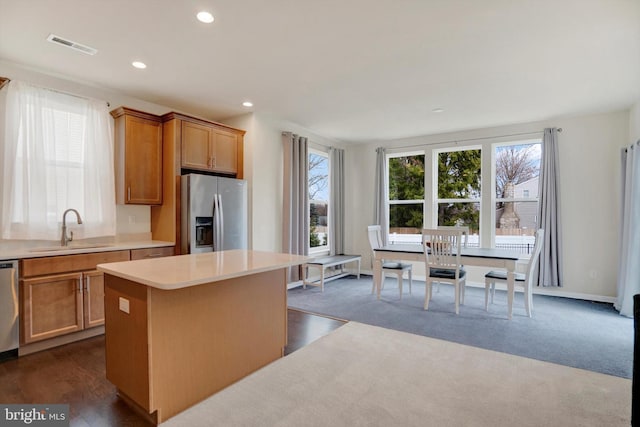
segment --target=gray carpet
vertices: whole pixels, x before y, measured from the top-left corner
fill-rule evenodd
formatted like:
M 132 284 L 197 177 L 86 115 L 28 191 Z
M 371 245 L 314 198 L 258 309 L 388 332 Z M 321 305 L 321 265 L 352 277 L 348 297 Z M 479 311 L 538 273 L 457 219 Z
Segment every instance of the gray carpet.
M 507 320 L 506 292 L 497 290 L 495 302 L 488 314 L 484 309 L 484 289 L 467 287 L 465 303 L 456 317 L 454 310 L 452 286 L 442 285 L 439 293 L 434 293 L 428 312 L 422 309 L 425 292 L 424 282 L 414 281 L 412 295 L 408 295 L 408 282 L 405 280 L 405 293 L 400 301 L 395 279 L 388 278 L 379 301 L 371 293 L 371 276 L 363 276 L 359 280 L 352 276 L 327 282 L 323 294 L 318 287 L 295 288 L 288 291 L 288 307 L 339 318 L 503 352 L 626 378 L 632 378 L 634 320 L 619 315 L 610 304 L 538 295 L 533 296 L 533 318 L 526 317 L 521 293 L 515 293 L 513 320 Z

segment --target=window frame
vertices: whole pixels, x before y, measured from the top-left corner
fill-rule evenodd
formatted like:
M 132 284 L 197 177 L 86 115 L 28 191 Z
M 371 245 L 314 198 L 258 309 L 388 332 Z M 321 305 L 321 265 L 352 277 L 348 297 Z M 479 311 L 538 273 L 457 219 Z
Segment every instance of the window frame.
M 534 203 L 539 204 L 539 192 L 533 196 L 525 197 L 514 197 L 510 198 L 504 197 L 498 197 L 496 193 L 496 184 L 497 174 L 496 167 L 498 147 L 523 146 L 528 145 L 542 145 L 542 137 L 519 140 L 513 140 L 493 143 L 491 144 L 492 162 L 491 191 L 492 198 L 491 203 L 491 215 L 492 219 L 491 236 L 491 247 L 495 248 L 496 246 L 497 231 L 496 222 L 497 222 L 496 207 L 497 203 L 505 203 L 509 202 L 518 203 Z M 535 220 L 537 224 L 538 219 L 536 214 Z M 533 241 L 530 248 L 533 249 Z
M 416 144 L 407 149 L 397 148 L 390 149 L 386 154 L 387 176 L 387 186 L 390 186 L 389 165 L 389 158 L 417 155 L 425 155 L 425 161 L 424 205 L 423 228 L 437 227 L 438 221 L 438 203 L 479 203 L 478 240 L 478 246 L 494 248 L 496 236 L 496 203 L 505 199 L 496 197 L 496 165 L 497 155 L 496 147 L 538 144 L 542 144 L 542 135 L 538 136 L 520 138 L 516 136 L 492 137 L 469 140 L 468 144 L 457 141 L 439 144 Z M 456 198 L 438 199 L 438 169 L 439 153 L 457 151 L 472 150 L 480 149 L 481 174 L 480 193 L 477 198 Z M 517 202 L 539 202 L 538 195 L 534 197 L 520 197 L 507 200 Z M 387 193 L 387 215 L 392 204 L 413 203 L 418 201 L 392 201 Z M 431 171 L 427 170 L 427 164 L 431 166 Z M 389 230 L 384 230 L 387 234 L 389 237 Z

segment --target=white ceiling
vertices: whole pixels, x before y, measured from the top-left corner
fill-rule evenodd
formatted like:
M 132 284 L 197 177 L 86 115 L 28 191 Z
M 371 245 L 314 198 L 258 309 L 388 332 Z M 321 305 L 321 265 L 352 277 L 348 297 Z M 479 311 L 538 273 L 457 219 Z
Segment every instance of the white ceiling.
M 131 96 L 214 120 L 253 111 L 287 119 L 326 137 L 355 142 L 395 138 L 548 119 L 560 116 L 625 109 L 640 100 L 640 0 L 151 0 L 0 0 L 0 59 L 113 89 Z M 50 33 L 99 49 L 93 57 L 45 41 Z M 217 20 L 207 26 L 194 20 L 197 10 L 210 10 Z M 147 63 L 147 70 L 135 70 L 130 64 L 136 58 Z M 255 104 L 249 110 L 240 104 L 249 99 Z M 434 108 L 444 108 L 443 113 L 432 113 Z

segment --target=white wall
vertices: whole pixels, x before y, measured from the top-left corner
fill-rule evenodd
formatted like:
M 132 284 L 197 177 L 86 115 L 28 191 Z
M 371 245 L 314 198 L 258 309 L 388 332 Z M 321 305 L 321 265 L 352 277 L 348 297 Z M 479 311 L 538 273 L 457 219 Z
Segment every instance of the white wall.
M 635 142 L 640 140 L 640 100 L 631 108 L 630 113 L 629 136 L 629 143 Z
M 290 122 L 272 116 L 260 114 L 249 114 L 224 120 L 227 124 L 247 130 L 244 147 L 245 159 L 245 177 L 250 180 L 250 202 L 253 249 L 269 251 L 281 251 L 283 230 L 282 218 L 283 206 L 283 155 L 282 132 L 289 131 L 307 137 L 311 145 L 342 147 L 341 142 L 322 137 L 305 128 Z
M 499 127 L 359 145 L 349 149 L 347 164 L 347 231 L 347 251 L 364 254 L 363 268 L 371 268 L 370 251 L 366 236 L 366 228 L 373 220 L 373 186 L 375 170 L 375 149 L 381 145 L 389 149 L 420 144 L 433 144 L 443 142 L 541 131 L 546 127 L 560 127 L 564 129 L 559 138 L 561 211 L 563 224 L 564 286 L 560 288 L 545 288 L 543 292 L 611 301 L 616 295 L 616 276 L 617 266 L 620 187 L 619 164 L 620 148 L 628 144 L 629 122 L 629 110 L 604 114 L 563 118 L 547 121 Z M 474 281 L 480 281 L 483 277 L 475 275 Z

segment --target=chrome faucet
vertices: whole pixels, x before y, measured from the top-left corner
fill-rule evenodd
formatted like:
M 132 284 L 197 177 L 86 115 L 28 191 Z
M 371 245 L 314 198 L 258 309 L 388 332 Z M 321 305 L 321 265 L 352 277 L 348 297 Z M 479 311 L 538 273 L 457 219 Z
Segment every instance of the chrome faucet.
M 66 215 L 70 211 L 74 212 L 77 218 L 77 223 L 82 225 L 82 219 L 78 211 L 74 209 L 68 209 L 63 213 L 62 222 L 62 227 L 61 246 L 67 246 L 68 242 L 73 241 L 73 231 L 70 231 L 70 237 L 67 237 Z

